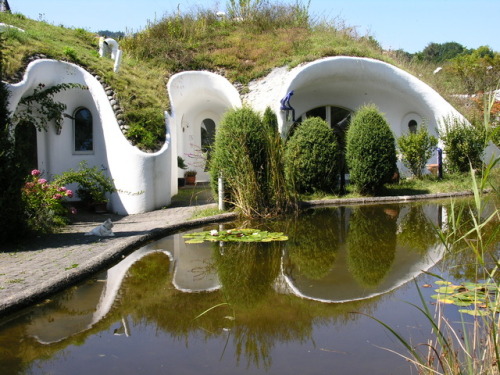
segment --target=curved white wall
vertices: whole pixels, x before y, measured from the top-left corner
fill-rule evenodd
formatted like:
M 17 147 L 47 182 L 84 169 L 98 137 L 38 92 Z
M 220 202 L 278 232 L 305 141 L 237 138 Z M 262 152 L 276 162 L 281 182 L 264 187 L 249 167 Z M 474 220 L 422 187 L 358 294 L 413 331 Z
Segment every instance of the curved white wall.
M 267 103 L 277 114 L 281 132 L 284 136 L 294 121 L 285 119 L 285 112 L 280 111 L 280 100 L 293 90 L 294 94 L 289 102 L 295 110 L 296 118 L 308 111 L 315 108 L 329 105 L 341 107 L 355 111 L 365 104 L 375 104 L 385 116 L 396 138 L 409 132 L 408 123 L 413 119 L 419 124 L 425 123 L 431 134 L 438 136 L 438 131 L 442 126 L 442 119 L 450 116 L 462 118 L 461 114 L 457 111 L 432 88 L 410 74 L 394 66 L 378 60 L 364 58 L 339 56 L 321 59 L 295 68 L 287 73 L 286 81 L 279 77 L 271 77 L 277 70 L 264 79 L 268 88 L 258 88 L 262 92 L 270 93 Z M 255 102 L 261 111 L 265 108 L 259 96 L 249 94 L 248 98 L 252 107 Z M 403 173 L 407 170 L 400 163 L 399 168 Z M 434 164 L 437 157 L 433 156 L 429 161 Z M 280 90 L 270 87 L 280 85 Z
M 204 119 L 210 118 L 218 125 L 223 115 L 227 110 L 241 106 L 241 100 L 238 92 L 234 86 L 223 77 L 214 73 L 199 71 L 188 71 L 172 75 L 167 85 L 172 110 L 168 120 L 170 127 L 175 130 L 177 142 L 174 142 L 176 148 L 174 154 L 182 157 L 190 169 L 198 170 L 197 181 L 208 181 L 208 175 L 203 171 L 204 165 L 201 159 L 196 157 L 201 143 L 201 124 Z M 183 173 L 178 170 L 179 176 Z
M 325 105 L 334 105 L 355 110 L 364 105 L 370 103 L 375 104 L 386 117 L 396 137 L 408 132 L 407 123 L 402 121 L 411 117 L 420 118 L 426 123 L 430 131 L 436 135 L 442 118 L 450 116 L 462 116 L 435 91 L 429 86 L 410 74 L 394 66 L 374 59 L 351 57 L 333 57 L 319 60 L 293 70 L 290 74 L 290 78 L 280 95 L 285 96 L 289 91 L 294 91 L 291 103 L 298 115 L 310 109 Z M 285 129 L 292 124 L 281 117 L 281 126 Z M 279 103 L 275 104 L 275 108 L 279 114 Z
M 119 192 L 111 194 L 110 202 L 112 211 L 122 214 L 129 214 L 146 212 L 169 204 L 171 200 L 172 156 L 171 138 L 167 128 L 167 141 L 161 150 L 153 154 L 144 153 L 129 143 L 123 135 L 119 127 L 113 110 L 102 86 L 93 76 L 83 69 L 73 64 L 52 60 L 37 60 L 29 65 L 22 82 L 8 86 L 11 92 L 9 109 L 14 112 L 21 98 L 32 93 L 34 88 L 41 82 L 48 87 L 62 83 L 79 83 L 87 86 L 89 90 L 73 89 L 61 92 L 54 98 L 68 105 L 65 113 L 72 114 L 79 107 L 87 107 L 92 113 L 94 125 L 94 155 L 73 155 L 73 128 L 71 119 L 65 119 L 60 136 L 56 134 L 52 126 L 45 132 L 38 133 L 38 157 L 39 167 L 48 177 L 72 168 L 77 168 L 80 161 L 87 160 L 90 166 L 104 166 Z

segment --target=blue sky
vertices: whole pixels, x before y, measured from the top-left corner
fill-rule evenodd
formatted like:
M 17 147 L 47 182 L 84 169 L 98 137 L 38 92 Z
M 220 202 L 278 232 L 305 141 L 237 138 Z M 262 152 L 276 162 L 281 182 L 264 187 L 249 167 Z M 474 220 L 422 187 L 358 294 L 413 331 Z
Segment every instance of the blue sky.
M 420 51 L 431 42 L 441 43 L 455 41 L 469 48 L 476 48 L 482 45 L 488 45 L 494 50 L 500 52 L 500 30 L 499 26 L 500 0 L 310 0 L 310 14 L 317 19 L 323 18 L 341 21 L 348 26 L 354 26 L 361 35 L 369 34 L 379 41 L 385 49 L 403 49 L 411 53 Z M 179 8 L 181 12 L 187 12 L 202 4 L 206 8 L 225 10 L 226 0 L 218 1 L 126 0 L 9 0 L 12 11 L 21 13 L 33 19 L 40 19 L 56 25 L 64 25 L 68 27 L 80 27 L 92 31 L 104 30 L 133 32 L 144 29 L 149 22 L 161 19 L 164 14 L 170 14 Z M 295 3 L 295 0 L 277 0 L 282 3 Z M 302 0 L 301 4 L 307 4 L 307 0 Z

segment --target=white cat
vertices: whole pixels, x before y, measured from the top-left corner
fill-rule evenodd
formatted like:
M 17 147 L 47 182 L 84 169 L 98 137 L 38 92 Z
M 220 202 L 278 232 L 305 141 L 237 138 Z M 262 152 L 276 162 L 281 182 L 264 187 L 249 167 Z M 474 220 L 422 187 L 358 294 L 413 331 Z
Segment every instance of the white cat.
M 100 237 L 114 236 L 114 234 L 112 231 L 112 229 L 114 225 L 111 220 L 111 219 L 108 218 L 104 223 L 98 226 L 85 234 L 86 236 L 89 235 L 102 236 Z

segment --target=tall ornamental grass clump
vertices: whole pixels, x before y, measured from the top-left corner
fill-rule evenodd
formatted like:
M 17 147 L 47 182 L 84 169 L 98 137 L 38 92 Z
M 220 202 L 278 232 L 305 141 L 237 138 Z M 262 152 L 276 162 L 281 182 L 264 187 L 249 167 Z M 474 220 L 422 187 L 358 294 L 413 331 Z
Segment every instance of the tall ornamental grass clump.
M 333 131 L 324 120 L 316 117 L 306 119 L 296 130 L 287 142 L 285 152 L 285 169 L 287 180 L 294 191 L 298 193 L 309 193 L 317 191 L 334 192 L 337 186 L 339 174 L 339 167 L 338 158 L 339 148 Z
M 346 157 L 350 173 L 350 180 L 361 194 L 374 194 L 380 191 L 384 184 L 389 181 L 397 170 L 396 163 L 396 152 L 395 139 L 389 125 L 383 116 L 374 105 L 366 105 L 358 110 L 351 122 L 347 135 Z
M 486 143 L 486 131 L 484 127 L 480 126 L 474 126 L 456 118 L 445 119 L 444 126 L 444 131 L 440 135 L 444 145 L 444 152 L 446 156 L 446 161 L 445 166 L 448 171 L 454 173 L 465 173 L 469 170 L 470 166 L 475 169 L 481 169 L 482 165 L 482 159 Z
M 217 130 L 210 166 L 213 190 L 217 192 L 217 180 L 220 175 L 224 182 L 225 201 L 240 210 L 242 216 L 255 217 L 273 215 L 287 210 L 291 202 L 291 197 L 288 193 L 284 183 L 283 168 L 280 160 L 281 142 L 277 140 L 278 134 L 274 127 L 268 124 L 264 124 L 260 116 L 250 108 L 239 108 L 226 113 Z
M 429 134 L 427 129 L 425 126 L 421 126 L 416 133 L 409 132 L 409 134 L 401 136 L 397 141 L 399 149 L 402 155 L 402 162 L 411 172 L 416 178 L 421 178 L 426 164 L 436 147 L 438 142 L 437 138 Z

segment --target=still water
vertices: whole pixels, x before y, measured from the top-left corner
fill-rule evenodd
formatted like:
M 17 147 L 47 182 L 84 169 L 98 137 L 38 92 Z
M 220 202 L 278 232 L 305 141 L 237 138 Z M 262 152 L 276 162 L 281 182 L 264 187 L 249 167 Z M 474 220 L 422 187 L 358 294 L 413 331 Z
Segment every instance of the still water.
M 416 284 L 430 304 L 434 288 L 423 287 L 437 280 L 424 271 L 431 271 L 450 279 L 468 279 L 472 271 L 467 256 L 451 257 L 438 238 L 436 229 L 446 229 L 449 206 L 435 203 L 324 208 L 309 210 L 300 216 L 277 221 L 215 224 L 198 230 L 225 229 L 244 226 L 282 232 L 289 236 L 289 241 L 260 244 L 222 244 L 218 243 L 186 244 L 180 232 L 138 249 L 113 267 L 43 303 L 0 322 L 0 374 L 13 375 L 20 374 L 249 374 L 411 374 L 412 370 L 408 362 L 383 348 L 404 353 L 404 349 L 369 315 L 386 322 L 414 343 L 425 342 L 430 330 L 423 316 L 405 301 L 420 304 Z M 452 307 L 448 308 L 451 319 L 456 312 Z

